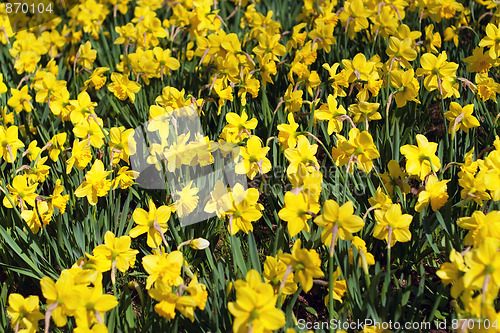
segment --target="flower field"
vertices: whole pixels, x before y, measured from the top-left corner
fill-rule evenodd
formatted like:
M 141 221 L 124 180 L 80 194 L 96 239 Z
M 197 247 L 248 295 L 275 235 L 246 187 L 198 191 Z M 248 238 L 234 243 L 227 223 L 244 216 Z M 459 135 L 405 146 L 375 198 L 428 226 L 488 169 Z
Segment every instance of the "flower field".
M 303 0 L 228 0 L 81 0 L 61 9 L 58 1 L 14 1 L 0 3 L 0 332 L 307 332 L 500 332 L 500 149 L 499 124 L 500 9 L 498 1 L 412 0 Z M 35 24 L 36 15 L 24 15 L 24 8 L 50 10 L 53 16 Z

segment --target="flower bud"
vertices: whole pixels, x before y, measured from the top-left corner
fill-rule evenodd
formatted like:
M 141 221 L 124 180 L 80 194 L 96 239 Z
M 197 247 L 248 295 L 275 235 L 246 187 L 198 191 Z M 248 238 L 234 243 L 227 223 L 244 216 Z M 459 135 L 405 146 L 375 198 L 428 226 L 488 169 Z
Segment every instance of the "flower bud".
M 197 238 L 195 239 L 194 239 L 189 243 L 190 247 L 196 250 L 202 250 L 206 248 L 210 245 L 210 242 L 207 240 L 203 238 Z

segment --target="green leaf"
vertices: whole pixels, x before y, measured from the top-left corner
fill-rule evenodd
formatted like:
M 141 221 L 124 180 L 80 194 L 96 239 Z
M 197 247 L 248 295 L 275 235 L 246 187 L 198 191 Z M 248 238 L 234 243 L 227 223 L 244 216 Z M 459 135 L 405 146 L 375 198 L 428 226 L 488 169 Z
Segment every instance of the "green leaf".
M 261 266 L 259 261 L 259 257 L 257 249 L 257 245 L 256 245 L 254 236 L 252 231 L 249 231 L 248 236 L 249 252 L 252 265 L 253 269 L 257 270 L 260 274 L 262 273 Z

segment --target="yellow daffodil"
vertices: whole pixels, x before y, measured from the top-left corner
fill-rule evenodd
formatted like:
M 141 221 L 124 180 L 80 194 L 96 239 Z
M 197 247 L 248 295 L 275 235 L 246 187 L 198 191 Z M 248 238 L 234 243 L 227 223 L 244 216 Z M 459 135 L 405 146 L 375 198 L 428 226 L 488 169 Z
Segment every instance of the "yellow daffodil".
M 318 148 L 317 144 L 310 144 L 308 139 L 302 135 L 298 137 L 297 147 L 293 148 L 289 148 L 285 150 L 285 156 L 290 163 L 287 169 L 287 174 L 292 174 L 297 173 L 300 164 L 305 166 L 312 165 L 316 167 L 320 167 L 315 156 Z
M 421 68 L 417 68 L 416 74 L 417 76 L 426 75 L 424 82 L 425 87 L 428 91 L 432 91 L 438 89 L 442 92 L 442 81 L 446 78 L 455 76 L 455 73 L 458 68 L 458 64 L 451 62 L 446 61 L 448 60 L 446 51 L 442 51 L 437 57 L 431 53 L 426 53 L 422 55 L 420 60 Z
M 336 271 L 333 273 L 333 277 L 332 278 L 334 282 L 333 297 L 333 299 L 338 301 L 341 303 L 343 302 L 342 299 L 347 289 L 347 287 L 346 280 L 339 280 L 341 273 L 340 267 L 337 267 Z M 327 294 L 324 299 L 324 305 L 328 307 L 329 298 L 329 294 Z M 330 292 L 329 289 L 328 292 Z
M 293 113 L 288 113 L 288 120 L 289 124 L 281 124 L 277 126 L 278 132 L 279 130 L 278 138 L 281 144 L 281 149 L 295 148 L 297 143 L 297 139 L 296 139 L 299 134 L 300 133 L 296 131 L 299 126 L 295 121 Z
M 305 31 L 300 31 L 306 27 L 307 23 L 299 23 L 293 27 L 292 37 L 291 38 L 287 43 L 286 47 L 288 52 L 289 51 L 298 48 L 298 46 L 303 46 L 307 36 L 307 32 Z
M 68 299 L 67 302 L 74 303 L 70 306 L 76 309 L 74 316 L 77 318 L 77 322 L 82 326 L 82 322 L 86 321 L 88 325 L 87 326 L 98 324 L 98 316 L 102 318 L 106 312 L 116 307 L 119 304 L 114 295 L 104 294 L 102 293 L 102 284 L 98 283 L 93 287 L 80 288 L 80 299 Z
M 301 90 L 294 90 L 292 84 L 290 84 L 287 89 L 284 96 L 285 107 L 285 111 L 295 112 L 299 111 L 302 106 L 303 102 L 303 97 L 302 99 L 303 91 Z
M 241 147 L 240 154 L 241 152 L 242 159 L 236 166 L 235 170 L 237 174 L 246 174 L 249 179 L 253 180 L 257 173 L 264 174 L 268 173 L 271 169 L 271 163 L 266 155 L 270 148 L 268 147 L 262 147 L 262 142 L 258 137 L 254 135 L 247 142 L 247 147 Z
M 75 313 L 75 309 L 74 305 L 81 301 L 81 296 L 80 292 L 82 286 L 75 286 L 74 275 L 68 270 L 63 270 L 55 283 L 50 277 L 45 277 L 40 280 L 40 284 L 43 296 L 45 297 L 48 306 L 52 308 L 51 317 L 55 324 L 59 327 L 65 326 L 67 322 L 67 316 L 73 316 Z
M 355 235 L 351 241 L 351 248 L 349 248 L 348 254 L 349 258 L 349 262 L 352 266 L 354 263 L 354 255 L 352 247 L 354 247 L 358 250 L 360 260 L 359 261 L 359 265 L 361 268 L 364 264 L 364 262 L 368 265 L 373 265 L 375 264 L 375 260 L 373 254 L 369 253 L 366 246 L 366 242 L 361 238 Z
M 469 129 L 471 128 L 480 126 L 480 124 L 476 117 L 472 116 L 474 106 L 473 104 L 469 104 L 463 107 L 459 104 L 455 102 L 450 102 L 450 110 L 444 114 L 447 119 L 450 123 L 449 124 L 448 133 L 450 133 L 453 139 L 456 132 L 461 129 L 468 134 Z
M 95 116 L 94 110 L 98 103 L 92 101 L 90 96 L 85 90 L 78 95 L 76 100 L 70 100 L 69 103 L 71 107 L 70 119 L 73 124 L 78 124 L 86 120 L 88 121 L 88 117 L 92 115 Z
M 352 128 L 349 132 L 349 140 L 337 133 L 337 147 L 333 147 L 332 151 L 332 155 L 338 166 L 342 166 L 348 163 L 348 171 L 352 173 L 354 169 L 352 165 L 357 164 L 362 171 L 366 172 L 370 172 L 373 167 L 373 159 L 376 159 L 380 157 L 378 150 L 373 141 L 371 134 L 366 131 L 360 131 L 356 128 Z
M 435 25 L 431 24 L 426 26 L 425 31 L 425 39 L 424 43 L 426 50 L 426 52 L 433 53 L 438 53 L 438 48 L 440 48 L 442 43 L 441 35 L 437 32 L 434 33 L 434 26 Z
M 35 207 L 35 199 L 37 198 L 38 194 L 35 192 L 37 188 L 37 183 L 28 184 L 28 179 L 26 175 L 18 175 L 13 178 L 12 185 L 7 185 L 7 189 L 8 189 L 10 193 L 8 196 L 13 203 L 23 209 L 27 208 L 26 204 L 32 207 Z M 12 208 L 13 207 L 7 197 L 4 197 L 3 201 L 3 205 L 8 208 Z
M 60 92 L 66 90 L 66 81 L 61 80 L 57 80 L 55 75 L 49 72 L 42 72 L 44 76 L 40 78 L 40 80 L 35 82 L 34 87 L 37 92 L 34 100 L 38 103 L 45 103 L 57 97 Z
M 137 179 L 139 175 L 138 171 L 131 170 L 130 171 L 128 166 L 124 166 L 119 169 L 115 178 L 113 178 L 111 186 L 115 190 L 118 186 L 122 189 L 126 189 L 135 184 L 135 179 Z
M 332 95 L 328 95 L 327 99 L 327 103 L 322 104 L 319 109 L 315 113 L 315 119 L 321 120 L 328 121 L 328 128 L 327 130 L 329 135 L 333 135 L 333 132 L 338 133 L 342 131 L 342 121 L 337 118 L 346 114 L 346 110 L 342 105 L 338 105 L 336 98 Z
M 117 164 L 121 159 L 127 163 L 129 162 L 129 155 L 136 153 L 133 149 L 131 151 L 130 147 L 133 147 L 135 142 L 132 136 L 133 136 L 134 130 L 132 129 L 126 129 L 122 126 L 118 127 L 112 127 L 110 130 L 110 139 L 109 143 L 111 159 L 113 164 Z
M 496 98 L 496 94 L 500 93 L 500 84 L 490 77 L 489 77 L 487 73 L 479 73 L 475 75 L 475 79 L 477 90 L 477 95 L 482 101 L 492 100 L 496 103 L 497 99 Z
M 425 136 L 420 134 L 416 134 L 417 146 L 411 145 L 405 145 L 400 147 L 400 151 L 406 158 L 406 171 L 411 175 L 415 175 L 419 176 L 421 180 L 424 180 L 427 175 L 432 172 L 436 172 L 442 167 L 439 159 L 435 154 L 439 145 L 433 142 L 429 142 Z
M 163 75 L 170 75 L 170 70 L 176 70 L 180 68 L 180 64 L 178 60 L 171 56 L 172 51 L 169 49 L 163 49 L 160 47 L 156 47 L 153 49 L 153 53 L 156 59 L 159 63 L 160 77 L 163 77 Z
M 368 123 L 369 121 L 383 119 L 378 111 L 381 103 L 371 103 L 363 101 L 358 102 L 360 103 L 355 104 L 351 104 L 348 109 L 349 109 L 350 115 L 354 123 L 358 123 L 364 121 Z
M 408 176 L 407 173 L 402 170 L 398 162 L 392 159 L 387 165 L 388 171 L 380 175 L 386 189 L 391 196 L 394 194 L 394 190 L 397 185 L 400 188 L 401 192 L 407 194 L 410 192 L 410 187 L 408 183 L 404 182 L 405 178 Z
M 447 201 L 449 197 L 447 191 L 447 183 L 451 180 L 445 180 L 439 181 L 436 175 L 431 174 L 428 178 L 426 183 L 425 190 L 419 193 L 418 197 L 418 201 L 415 207 L 415 211 L 419 212 L 430 203 L 433 211 L 435 211 L 442 207 Z
M 14 67 L 16 70 L 17 74 L 23 74 L 24 72 L 31 73 L 35 72 L 37 65 L 41 58 L 39 53 L 35 52 L 35 51 L 28 50 L 26 51 L 22 51 L 18 56 L 16 61 L 15 62 Z
M 303 289 L 307 293 L 312 287 L 314 278 L 319 278 L 324 276 L 320 266 L 321 266 L 321 260 L 318 253 L 313 249 L 309 250 L 301 248 L 301 241 L 299 238 L 294 244 L 291 254 L 285 254 L 280 251 L 277 256 L 278 260 L 283 261 L 287 266 L 291 266 L 294 274 L 294 281 L 300 283 Z
M 451 290 L 451 295 L 456 299 L 464 289 L 463 278 L 466 268 L 464 261 L 464 257 L 460 253 L 454 249 L 452 249 L 449 256 L 450 262 L 445 262 L 435 274 L 441 279 L 444 284 L 449 284 L 453 283 Z
M 451 25 L 444 30 L 444 41 L 453 41 L 455 47 L 458 47 L 459 39 L 459 32 L 456 26 L 452 25 Z
M 257 98 L 258 96 L 259 91 L 260 87 L 260 81 L 249 74 L 247 75 L 246 75 L 244 80 L 240 84 L 240 88 L 238 91 L 238 96 L 240 96 L 241 100 L 242 106 L 246 106 L 247 104 L 247 93 L 251 94 L 252 98 Z
M 28 175 L 28 179 L 30 183 L 38 182 L 43 183 L 48 175 L 50 171 L 50 167 L 44 164 L 48 160 L 47 156 L 40 158 L 36 160 L 34 164 L 26 173 Z
M 280 61 L 278 57 L 283 56 L 286 52 L 285 46 L 279 43 L 281 36 L 278 34 L 270 36 L 271 35 L 265 34 L 259 34 L 257 38 L 259 43 L 252 51 L 256 54 L 258 59 L 260 63 L 265 63 L 265 58 L 276 61 Z
M 285 263 L 281 261 L 276 259 L 275 257 L 267 256 L 264 265 L 263 277 L 266 282 L 272 285 L 276 294 L 278 294 L 282 282 L 285 276 L 287 267 Z M 291 271 L 285 282 L 282 292 L 285 295 L 290 295 L 295 293 L 298 289 L 297 285 L 294 281 L 294 275 Z
M 294 189 L 292 192 L 296 193 L 300 191 L 301 193 L 305 195 L 310 202 L 318 202 L 320 194 L 322 189 L 323 173 L 312 166 L 305 166 L 300 163 L 296 173 L 288 174 L 288 178 L 292 184 Z
M 481 170 L 484 174 L 484 180 L 486 187 L 490 192 L 491 196 L 495 202 L 496 201 L 500 200 L 500 150 L 497 145 L 495 150 L 490 153 L 484 160 Z M 497 138 L 496 143 L 498 140 L 498 136 Z
M 73 132 L 75 136 L 81 139 L 90 138 L 90 143 L 93 147 L 97 148 L 101 148 L 104 144 L 104 139 L 106 134 L 108 134 L 108 131 L 102 128 L 104 122 L 99 118 L 89 117 L 88 119 L 84 119 L 73 128 Z
M 261 204 L 257 202 L 259 198 L 259 192 L 257 189 L 251 188 L 244 190 L 243 186 L 239 183 L 234 186 L 231 192 L 231 203 L 226 212 L 229 218 L 228 230 L 232 236 L 240 230 L 248 234 L 249 231 L 253 231 L 253 227 L 252 222 L 259 220 L 262 216 L 261 212 L 264 208 Z
M 79 187 L 75 191 L 75 196 L 80 197 L 87 197 L 89 203 L 93 206 L 97 204 L 98 198 L 106 195 L 111 187 L 111 181 L 107 179 L 108 175 L 112 173 L 112 171 L 105 171 L 104 165 L 101 160 L 95 160 L 93 165 L 91 169 L 86 173 L 85 179 Z
M 487 73 L 494 64 L 494 59 L 491 57 L 489 52 L 484 52 L 484 47 L 476 47 L 473 51 L 472 55 L 463 59 L 463 61 L 467 63 L 467 71 L 471 73 L 476 72 L 483 73 Z
M 370 75 L 374 69 L 374 65 L 371 61 L 367 61 L 366 57 L 363 53 L 359 53 L 354 56 L 352 60 L 346 59 L 342 60 L 342 64 L 344 65 L 348 79 L 349 82 L 353 82 L 358 80 L 361 81 L 368 81 Z
M 369 26 L 368 18 L 372 13 L 365 5 L 362 0 L 353 0 L 351 1 L 347 1 L 344 5 L 345 10 L 340 13 L 339 19 L 346 28 L 348 35 L 351 40 L 355 38 L 355 33 L 368 28 Z
M 351 240 L 353 237 L 352 233 L 357 232 L 363 228 L 364 222 L 362 218 L 353 214 L 354 210 L 353 204 L 350 200 L 341 206 L 334 200 L 327 200 L 323 206 L 323 214 L 322 214 L 315 218 L 314 223 L 315 223 L 323 228 L 321 239 L 325 245 L 330 246 L 337 242 L 337 236 L 344 240 Z M 336 239 L 332 239 L 334 235 Z
M 89 40 L 85 44 L 81 45 L 77 52 L 78 56 L 77 64 L 81 65 L 84 68 L 91 71 L 92 67 L 97 55 L 97 51 L 93 49 L 91 44 Z
M 63 195 L 60 194 L 64 191 L 64 187 L 65 186 L 61 185 L 61 179 L 57 179 L 55 185 L 54 190 L 52 195 L 50 195 L 51 201 L 50 203 L 55 207 L 58 208 L 60 213 L 63 214 L 65 213 L 67 201 L 69 200 L 69 194 Z
M 285 316 L 283 312 L 276 308 L 276 303 L 277 297 L 274 293 L 272 285 L 260 282 L 257 287 L 257 291 L 248 286 L 242 285 L 236 288 L 236 302 L 228 302 L 228 308 L 230 312 L 234 317 L 233 326 L 233 332 L 243 332 L 247 331 L 262 332 L 269 332 L 280 329 L 285 323 Z
M 223 106 L 225 105 L 226 101 L 233 101 L 233 92 L 232 87 L 224 84 L 221 79 L 217 79 L 213 85 L 214 90 L 216 94 L 219 98 L 217 115 L 220 115 Z
M 478 47 L 489 47 L 489 56 L 493 59 L 497 59 L 500 55 L 500 44 L 499 40 L 500 36 L 500 27 L 499 27 L 492 23 L 488 23 L 485 30 L 486 36 L 479 42 Z
M 39 312 L 39 300 L 38 296 L 30 296 L 26 298 L 19 294 L 15 293 L 10 293 L 8 300 L 7 314 L 11 319 L 11 324 L 13 329 L 20 332 L 38 332 L 38 322 L 45 317 Z
M 110 69 L 107 67 L 96 67 L 92 72 L 92 73 L 88 79 L 84 82 L 85 88 L 86 89 L 90 87 L 94 87 L 97 91 L 98 90 L 103 87 L 107 80 L 107 78 L 102 75 Z
M 36 208 L 37 209 L 29 210 L 26 209 L 21 212 L 21 216 L 26 222 L 26 223 L 33 233 L 37 233 L 43 225 L 48 225 L 52 218 L 52 211 L 49 210 L 49 207 L 46 201 L 37 203 Z
M 13 163 L 16 159 L 17 155 L 17 150 L 24 147 L 24 143 L 18 139 L 18 127 L 14 125 L 5 128 L 0 126 L 0 157 L 3 157 L 4 160 L 9 163 Z
M 30 161 L 35 161 L 39 156 L 42 150 L 39 146 L 38 148 L 38 144 L 37 140 L 33 140 L 28 146 L 23 155 L 26 155 Z
M 105 264 L 106 270 L 112 270 L 111 277 L 114 284 L 114 268 L 118 269 L 119 271 L 123 273 L 129 269 L 134 267 L 136 258 L 136 254 L 140 252 L 130 248 L 131 242 L 130 236 L 115 237 L 114 233 L 110 231 L 107 231 L 104 236 L 104 243 L 94 248 L 92 259 L 99 261 Z
M 404 68 L 410 69 L 412 65 L 408 62 L 415 60 L 417 56 L 417 52 L 412 48 L 413 42 L 410 38 L 406 38 L 401 40 L 396 37 L 391 36 L 389 40 L 389 45 L 386 51 L 387 55 L 390 57 L 389 62 L 397 61 L 396 66 L 400 61 Z M 392 68 L 396 68 L 394 65 Z
M 488 237 L 474 250 L 465 254 L 465 262 L 468 268 L 463 278 L 465 288 L 483 289 L 490 288 L 493 286 L 494 290 L 498 290 L 500 283 L 500 252 L 498 251 L 500 244 L 500 240 L 497 238 Z
M 194 181 L 192 181 L 184 187 L 180 191 L 176 191 L 176 195 L 177 199 L 174 203 L 175 210 L 180 218 L 182 218 L 186 216 L 195 210 L 198 204 L 199 197 L 198 195 L 199 189 L 195 187 L 192 187 Z
M 207 289 L 206 285 L 198 282 L 198 279 L 196 275 L 192 278 L 192 279 L 187 288 L 186 289 L 190 296 L 192 298 L 196 301 L 196 305 L 200 310 L 204 310 L 205 308 L 208 295 Z M 193 321 L 193 317 L 190 317 L 191 321 Z
M 481 211 L 474 211 L 470 217 L 460 217 L 457 221 L 457 225 L 462 228 L 469 230 L 464 239 L 464 245 L 472 245 L 476 247 L 483 243 L 486 238 L 489 237 L 500 239 L 500 211 L 493 211 L 485 214 Z
M 142 258 L 142 264 L 145 270 L 149 274 L 146 283 L 146 289 L 150 289 L 152 285 L 158 281 L 161 281 L 166 284 L 177 286 L 183 283 L 183 280 L 180 275 L 184 260 L 183 257 L 182 252 L 178 251 L 174 251 L 170 253 L 161 254 L 157 251 L 152 255 L 148 255 Z
M 8 105 L 14 108 L 14 110 L 18 115 L 23 109 L 27 112 L 31 112 L 33 107 L 31 103 L 32 98 L 28 91 L 28 85 L 24 85 L 20 90 L 13 88 L 11 88 L 11 93 L 12 95 L 7 102 Z
M 0 118 L 2 121 L 4 129 L 5 128 L 14 123 L 14 114 L 13 112 L 9 113 L 6 111 L 8 110 L 7 107 L 3 106 L 1 107 L 0 108 Z
M 324 49 L 326 52 L 330 52 L 331 46 L 336 44 L 336 39 L 333 32 L 335 26 L 331 24 L 326 24 L 323 22 L 317 22 L 315 29 L 314 29 L 309 32 L 309 38 L 314 41 L 318 44 L 318 50 Z
M 401 5 L 397 5 L 389 6 L 386 5 L 381 7 L 379 13 L 373 17 L 373 24 L 371 27 L 372 34 L 376 36 L 379 34 L 385 39 L 386 39 L 395 34 L 397 29 L 400 24 L 399 19 L 403 19 L 405 10 Z M 402 9 L 398 9 L 399 6 Z
M 86 139 L 81 141 L 77 138 L 73 143 L 73 147 L 71 151 L 72 155 L 66 162 L 67 166 L 66 170 L 66 174 L 70 173 L 74 165 L 75 165 L 78 170 L 82 170 L 86 168 L 86 166 L 90 163 L 92 159 L 92 155 L 90 147 L 90 139 Z
M 461 198 L 466 200 L 473 199 L 478 205 L 482 205 L 484 200 L 490 200 L 491 198 L 490 194 L 486 192 L 487 190 L 485 179 L 486 172 L 479 172 L 476 176 L 468 172 L 459 172 L 459 184 L 462 188 L 461 194 Z
M 311 213 L 314 214 L 318 213 L 320 209 L 320 205 L 316 202 L 311 201 L 307 196 L 301 193 L 297 195 L 291 192 L 285 192 L 285 206 L 279 211 L 278 216 L 283 220 L 287 221 L 288 231 L 291 237 L 296 236 L 302 229 L 309 233 L 309 225 L 307 221 L 312 217 Z
M 112 83 L 108 87 L 109 91 L 111 91 L 118 99 L 123 100 L 130 99 L 133 104 L 135 100 L 135 94 L 138 93 L 141 87 L 138 83 L 129 80 L 127 76 L 122 74 L 116 73 L 112 73 L 111 76 Z
M 404 107 L 408 101 L 413 101 L 417 103 L 421 103 L 416 99 L 419 93 L 420 85 L 416 77 L 412 68 L 404 72 L 401 70 L 395 70 L 391 72 L 391 80 L 390 82 L 391 86 L 397 89 L 394 93 L 394 97 L 396 104 L 398 108 Z
M 339 68 L 340 64 L 336 63 L 331 66 L 327 63 L 325 63 L 321 66 L 328 71 L 329 77 L 328 81 L 333 89 L 334 91 L 333 97 L 344 97 L 348 94 L 342 89 L 349 86 L 348 77 L 350 75 L 346 75 L 347 71 L 344 69 L 337 73 L 337 69 Z
M 224 128 L 220 137 L 229 142 L 237 143 L 249 137 L 250 131 L 255 129 L 258 123 L 257 119 L 253 118 L 248 121 L 248 116 L 246 112 L 242 110 L 242 114 L 240 117 L 238 114 L 230 112 L 226 114 L 226 119 L 228 123 Z
M 402 214 L 401 207 L 399 204 L 392 204 L 385 212 L 380 210 L 375 210 L 375 218 L 377 223 L 374 228 L 373 235 L 375 238 L 383 240 L 384 239 L 391 244 L 387 245 L 391 247 L 397 242 L 407 242 L 411 240 L 411 232 L 409 231 L 409 227 L 413 218 L 410 214 Z
M 392 205 L 392 201 L 390 197 L 389 196 L 385 194 L 381 187 L 378 187 L 374 196 L 368 199 L 369 204 L 370 204 L 373 209 L 379 209 L 383 211 L 385 211 Z
M 161 281 L 158 281 L 153 288 L 149 289 L 148 293 L 154 300 L 158 301 L 154 308 L 157 313 L 161 316 L 170 319 L 174 319 L 176 315 L 175 309 L 179 311 L 186 317 L 191 317 L 188 313 L 186 308 L 191 308 L 191 313 L 193 308 L 197 306 L 196 299 L 189 296 L 181 296 L 174 292 L 173 287 Z
M 67 138 L 67 134 L 68 133 L 64 132 L 54 135 L 52 138 L 48 143 L 48 153 L 50 158 L 54 162 L 58 160 L 59 155 L 64 148 L 64 144 Z
M 172 207 L 162 205 L 157 209 L 152 199 L 149 199 L 149 211 L 147 212 L 141 208 L 136 208 L 134 211 L 132 216 L 136 225 L 129 233 L 129 237 L 135 238 L 147 232 L 147 243 L 150 248 L 158 248 L 162 242 L 162 238 L 158 230 L 159 228 L 163 234 L 167 231 L 168 227 L 167 223 L 172 212 Z

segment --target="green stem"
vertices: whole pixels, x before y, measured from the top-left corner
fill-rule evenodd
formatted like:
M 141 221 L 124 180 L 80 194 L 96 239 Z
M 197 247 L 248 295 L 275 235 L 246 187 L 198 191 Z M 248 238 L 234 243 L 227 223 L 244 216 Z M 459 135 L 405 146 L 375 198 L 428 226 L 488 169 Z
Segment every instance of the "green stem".
M 372 45 L 370 55 L 371 58 L 374 54 L 374 50 L 375 46 L 378 36 L 378 34 L 377 34 L 374 39 Z
M 376 167 L 374 165 L 373 169 L 374 169 L 377 176 L 379 180 L 381 185 L 385 192 L 390 198 L 391 196 L 386 188 L 384 183 Z
M 330 254 L 328 267 L 329 269 L 329 300 L 328 304 L 329 314 L 329 319 L 331 323 L 334 319 L 333 313 L 334 313 L 333 291 L 334 289 L 333 272 L 334 272 L 333 268 L 334 262 L 334 256 Z M 329 332 L 333 333 L 334 331 L 331 327 Z
M 62 216 L 58 216 L 57 221 L 56 219 L 57 235 L 57 244 L 59 249 L 62 249 L 63 247 L 63 241 L 62 220 Z
M 444 137 L 445 137 L 445 147 L 447 147 L 449 146 L 449 142 L 447 132 L 448 127 L 447 124 L 447 120 L 444 114 L 445 112 L 444 98 L 442 92 L 442 84 L 440 84 L 441 88 L 440 95 L 441 96 L 442 112 L 444 127 L 444 129 L 446 133 Z M 438 76 L 438 80 L 440 80 L 439 74 Z
M 329 268 L 329 307 L 328 305 L 329 311 L 329 318 L 331 322 L 334 318 L 333 313 L 334 313 L 333 302 L 334 280 L 333 279 L 334 273 L 333 264 L 334 266 L 335 246 L 337 241 L 338 229 L 338 224 L 336 223 L 332 230 L 332 238 L 330 246 L 329 261 L 328 270 Z M 330 330 L 331 333 L 334 330 Z
M 174 325 L 172 331 L 173 333 L 177 333 L 178 331 L 178 324 L 179 316 L 176 316 L 174 320 Z
M 304 132 L 300 132 L 300 134 L 304 134 L 309 136 L 311 137 L 317 142 L 321 145 L 327 155 L 335 166 L 336 164 L 336 163 L 334 159 L 327 148 L 326 147 L 322 141 L 313 134 L 307 131 L 302 131 Z
M 388 109 L 386 105 L 385 125 L 386 129 L 386 135 L 385 139 L 388 140 L 389 140 L 390 136 L 390 133 L 389 128 L 390 130 L 389 123 L 389 107 Z M 387 75 L 387 87 L 385 91 L 386 93 L 386 103 L 389 103 L 389 97 L 391 97 L 390 86 L 391 76 L 389 72 Z
M 448 162 L 453 162 L 455 154 L 455 153 L 457 150 L 457 137 L 456 132 L 452 140 L 452 143 L 450 151 L 449 160 Z M 454 173 L 455 166 L 452 164 L 450 168 L 450 174 L 453 175 Z
M 387 293 L 390 282 L 391 268 L 391 240 L 392 230 L 389 230 L 388 242 L 387 253 L 387 267 L 385 277 L 385 279 L 382 290 L 382 303 L 385 307 L 387 300 Z
M 343 195 L 342 204 L 344 204 L 346 202 L 347 188 L 349 176 L 349 167 L 352 165 L 348 165 L 353 163 L 349 163 L 346 167 L 346 170 L 344 182 Z M 355 167 L 353 166 L 351 167 L 353 168 Z

